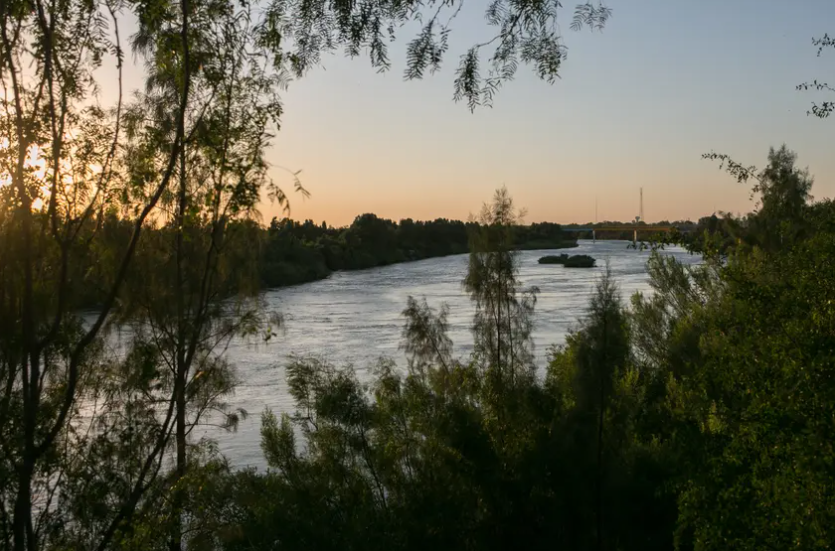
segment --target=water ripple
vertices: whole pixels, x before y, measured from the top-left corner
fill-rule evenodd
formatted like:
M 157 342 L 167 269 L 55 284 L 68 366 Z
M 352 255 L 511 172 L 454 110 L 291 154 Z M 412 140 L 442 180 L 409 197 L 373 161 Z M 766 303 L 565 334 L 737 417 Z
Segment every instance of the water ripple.
M 472 349 L 472 339 L 469 328 L 474 310 L 461 283 L 467 267 L 467 255 L 458 255 L 367 270 L 335 273 L 326 280 L 266 292 L 268 306 L 285 314 L 286 332 L 270 344 L 254 346 L 235 342 L 229 349 L 230 359 L 235 363 L 242 383 L 230 402 L 249 411 L 251 417 L 242 422 L 237 433 L 219 434 L 207 429 L 206 434 L 218 438 L 221 449 L 237 465 L 263 465 L 260 443 L 260 413 L 267 407 L 277 411 L 292 411 L 293 404 L 288 394 L 283 367 L 291 354 L 316 354 L 341 365 L 354 364 L 360 377 L 367 377 L 367 368 L 382 356 L 394 358 L 402 367 L 404 360 L 398 349 L 401 340 L 402 314 L 408 296 L 423 297 L 435 308 L 445 302 L 449 307 L 450 334 L 458 354 L 465 355 Z M 527 251 L 520 253 L 520 279 L 525 286 L 537 286 L 540 291 L 536 306 L 534 338 L 538 366 L 544 365 L 550 345 L 563 343 L 566 334 L 584 313 L 607 260 L 625 299 L 638 291 L 649 291 L 645 266 L 649 253 L 628 249 L 625 241 L 582 242 L 571 254 L 589 254 L 598 259 L 598 267 L 591 269 L 569 269 L 556 265 L 540 265 L 537 261 L 547 251 Z M 678 248 L 667 251 L 688 264 L 699 260 Z

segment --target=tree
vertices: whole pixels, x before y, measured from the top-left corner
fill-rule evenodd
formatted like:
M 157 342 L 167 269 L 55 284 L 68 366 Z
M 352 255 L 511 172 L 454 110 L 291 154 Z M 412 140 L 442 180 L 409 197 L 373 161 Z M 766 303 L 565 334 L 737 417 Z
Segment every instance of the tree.
M 115 62 L 120 90 L 123 53 L 119 32 L 120 3 L 11 1 L 0 7 L 0 79 L 4 88 L 1 124 L 5 138 L 0 148 L 3 224 L 2 286 L 4 327 L 0 373 L 4 382 L 0 421 L 7 428 L 3 449 L 4 472 L 15 474 L 0 489 L 0 504 L 5 523 L 4 544 L 18 551 L 33 550 L 56 538 L 62 512 L 50 504 L 71 464 L 84 459 L 84 447 L 74 439 L 78 403 L 95 380 L 90 371 L 101 361 L 98 341 L 128 270 L 143 228 L 171 179 L 182 136 L 177 130 L 167 148 L 167 163 L 143 199 L 134 203 L 129 219 L 134 231 L 115 263 L 101 307 L 90 324 L 85 325 L 77 314 L 76 291 L 82 287 L 87 269 L 85 252 L 96 245 L 96 233 L 118 193 L 122 110 L 121 95 L 113 111 L 102 109 L 89 100 L 95 91 L 95 72 L 107 55 Z M 115 518 L 124 519 L 135 506 L 134 497 L 144 484 L 143 473 L 121 503 L 114 504 Z M 174 107 L 172 119 L 182 120 L 184 110 Z M 105 546 L 112 533 L 99 540 Z
M 616 415 L 615 397 L 621 380 L 625 377 L 630 366 L 630 346 L 627 316 L 622 307 L 615 282 L 608 268 L 591 300 L 588 316 L 577 330 L 568 336 L 565 347 L 555 350 L 548 369 L 549 384 L 555 391 L 568 393 L 571 413 L 574 417 L 579 448 L 586 442 L 586 449 L 581 450 L 577 457 L 583 463 L 594 465 L 594 474 L 588 478 L 592 483 L 590 494 L 594 496 L 594 545 L 596 549 L 607 549 L 613 546 L 615 531 L 607 526 L 606 503 L 615 497 L 606 494 L 606 488 L 612 486 L 612 475 L 607 467 L 619 463 L 612 457 L 622 451 L 623 443 L 609 423 Z
M 484 205 L 477 220 L 479 225 L 471 231 L 471 254 L 465 287 L 476 307 L 473 329 L 475 341 L 475 352 L 492 380 L 489 384 L 497 392 L 506 385 L 513 385 L 520 381 L 526 381 L 533 376 L 533 364 L 530 316 L 535 304 L 536 288 L 521 294 L 517 282 L 518 263 L 514 232 L 524 213 L 517 211 L 506 188 L 502 187 L 496 191 L 492 203 Z
M 322 53 L 342 48 L 353 58 L 366 49 L 373 67 L 383 71 L 391 67 L 386 42 L 395 37 L 395 29 L 409 21 L 420 21 L 421 29 L 407 45 L 407 66 L 404 75 L 406 79 L 418 79 L 439 69 L 449 46 L 448 41 L 452 22 L 461 10 L 463 2 L 439 2 L 435 0 L 411 0 L 404 2 L 378 0 L 361 3 L 300 2 L 295 0 L 272 0 L 268 5 L 261 31 L 262 43 L 277 52 L 286 48 L 285 40 L 289 38 L 294 42 L 284 55 L 296 75 L 301 75 L 320 61 Z M 489 26 L 497 28 L 496 34 L 488 40 L 473 45 L 461 56 L 454 83 L 454 100 L 466 100 L 471 111 L 480 105 L 491 105 L 495 94 L 504 83 L 512 79 L 520 62 L 533 65 L 538 77 L 553 84 L 567 53 L 559 31 L 558 18 L 562 6 L 558 0 L 512 2 L 505 0 L 497 0 L 488 4 L 484 14 Z M 611 9 L 599 2 L 586 1 L 576 6 L 570 26 L 574 31 L 586 27 L 601 30 L 611 16 Z M 494 45 L 486 75 L 481 68 L 481 51 Z
M 179 152 L 174 190 L 164 195 L 159 219 L 166 227 L 145 242 L 143 265 L 153 267 L 149 273 L 137 267 L 136 287 L 129 288 L 124 303 L 137 302 L 124 312 L 127 317 L 138 313 L 140 325 L 150 332 L 168 374 L 166 389 L 173 407 L 173 434 L 176 475 L 172 479 L 171 550 L 180 549 L 184 492 L 177 487 L 188 471 L 188 434 L 214 409 L 227 416 L 220 424 L 233 428 L 239 414 L 230 414 L 220 400 L 233 389 L 234 380 L 227 361 L 219 354 L 233 336 L 250 334 L 257 331 L 264 306 L 252 298 L 258 287 L 255 251 L 244 244 L 254 233 L 244 221 L 253 214 L 262 189 L 269 188 L 282 205 L 287 198 L 269 179 L 263 155 L 281 112 L 278 92 L 283 85 L 283 75 L 265 68 L 270 62 L 269 56 L 257 50 L 251 12 L 224 2 L 197 2 L 189 6 L 191 48 L 172 61 L 168 41 L 171 23 L 181 17 L 172 5 L 167 16 L 143 19 L 133 45 L 155 62 L 149 72 L 146 92 L 130 109 L 128 123 L 129 146 L 152 156 L 162 155 L 154 135 L 143 131 L 147 112 L 155 113 L 164 126 L 171 126 L 167 114 L 182 74 L 190 74 L 189 86 L 197 99 L 187 110 L 185 140 Z
M 829 546 L 832 509 L 822 496 L 832 493 L 829 466 L 832 453 L 819 439 L 831 421 L 831 385 L 825 383 L 830 353 L 819 338 L 832 313 L 821 306 L 829 301 L 832 254 L 831 202 L 807 204 L 812 178 L 793 167 L 795 157 L 784 149 L 770 152 L 770 166 L 761 172 L 726 163 L 733 175 L 757 174 L 762 207 L 744 221 L 747 244 L 731 247 L 723 258 L 708 257 L 704 266 L 688 269 L 671 259 L 653 258 L 649 268 L 655 296 L 634 300 L 633 330 L 638 357 L 656 373 L 653 403 L 642 429 L 660 443 L 674 467 L 669 476 L 678 496 L 677 545 L 681 548 L 708 549 L 786 547 L 821 549 Z
M 830 362 L 828 349 L 820 347 L 820 332 L 831 314 L 818 306 L 826 303 L 831 285 L 823 274 L 831 261 L 831 234 L 811 235 L 783 249 L 771 252 L 743 250 L 729 256 L 724 265 L 690 271 L 679 267 L 652 273 L 660 293 L 637 309 L 638 331 L 648 336 L 639 347 L 653 362 L 661 384 L 656 402 L 666 412 L 664 422 L 654 423 L 654 436 L 667 449 L 675 468 L 670 477 L 678 495 L 677 543 L 680 548 L 713 549 L 783 547 L 822 549 L 831 541 L 832 509 L 824 500 L 832 491 L 828 465 L 833 454 L 820 439 L 831 419 L 831 385 L 823 383 Z
M 835 101 L 829 100 L 825 100 L 821 102 L 813 102 L 811 109 L 806 113 L 822 119 L 828 118 L 835 108 Z M 813 80 L 812 82 L 807 82 L 797 85 L 796 89 L 801 91 L 834 92 L 833 87 L 824 81 Z M 827 34 L 822 35 L 824 36 L 812 39 L 812 44 L 817 47 L 817 56 L 820 57 L 825 49 L 835 48 L 835 41 Z
M 410 43 L 407 78 L 418 78 L 438 66 L 446 49 L 449 26 L 440 19 L 443 8 L 458 10 L 460 5 L 433 2 L 340 4 L 278 0 L 258 4 L 265 18 L 255 19 L 255 7 L 221 0 L 79 1 L 10 0 L 0 6 L 0 79 L 4 88 L 0 158 L 0 228 L 3 232 L 0 303 L 2 321 L 0 425 L 6 427 L 2 470 L 14 480 L 0 489 L 5 543 L 17 551 L 37 549 L 49 541 L 104 549 L 131 528 L 131 520 L 156 482 L 173 431 L 182 462 L 186 382 L 219 296 L 230 288 L 211 281 L 221 267 L 227 224 L 249 212 L 265 183 L 266 168 L 260 155 L 281 110 L 276 98 L 284 68 L 302 75 L 323 53 L 344 45 L 351 56 L 368 46 L 372 64 L 382 69 L 388 66 L 383 34 L 398 24 L 430 15 L 417 38 Z M 132 305 L 122 292 L 146 228 L 168 224 L 173 265 L 160 265 L 162 272 L 173 267 L 175 315 L 152 313 L 178 329 L 169 343 L 177 357 L 168 410 L 155 410 L 146 390 L 158 384 L 145 368 L 166 359 L 137 343 L 133 352 L 102 369 L 101 333 L 117 314 L 128 316 Z M 473 46 L 463 57 L 455 84 L 457 97 L 470 105 L 489 104 L 500 85 L 512 76 L 519 61 L 534 64 L 541 78 L 553 82 L 565 54 L 556 27 L 558 1 L 492 4 L 487 11 L 489 22 L 500 30 L 493 40 Z M 80 512 L 40 506 L 34 502 L 70 487 L 65 477 L 79 476 L 78 463 L 94 457 L 124 435 L 126 443 L 140 426 L 145 430 L 139 463 L 112 461 L 108 468 L 125 467 L 126 486 L 114 486 L 96 499 L 109 504 L 95 520 L 101 530 L 84 532 L 84 542 L 70 538 L 87 521 Z M 90 426 L 104 431 L 87 440 L 78 434 L 79 407 L 105 390 L 109 397 L 132 402 L 145 399 L 141 421 L 97 414 Z M 145 69 L 146 89 L 132 106 L 122 101 L 121 72 L 124 52 L 119 28 L 126 18 L 139 23 L 130 44 Z M 116 66 L 119 97 L 112 109 L 96 104 L 97 75 L 106 57 Z M 100 231 L 114 214 L 133 228 L 115 258 L 95 257 L 107 248 Z M 104 284 L 92 324 L 85 324 L 77 314 L 84 285 Z M 605 6 L 587 3 L 576 8 L 574 26 L 602 26 L 611 14 Z M 496 43 L 488 74 L 482 78 L 478 65 L 479 51 Z M 142 242 L 142 254 L 152 254 L 155 244 Z M 84 473 L 116 472 L 89 468 Z M 94 375 L 107 372 L 109 381 Z M 180 537 L 172 533 L 172 548 Z
M 801 238 L 803 233 L 808 230 L 808 224 L 805 216 L 807 203 L 812 199 L 810 193 L 813 181 L 808 171 L 795 167 L 797 155 L 784 145 L 778 149 L 770 148 L 768 155 L 768 165 L 762 171 L 753 166 L 743 166 L 724 154 L 710 153 L 702 156 L 707 159 L 720 160 L 720 167 L 725 169 L 740 182 L 747 182 L 753 178 L 752 195 L 759 194 L 760 199 L 757 210 L 749 216 L 746 224 L 745 239 L 752 245 L 756 245 L 764 249 L 773 250 L 786 246 Z

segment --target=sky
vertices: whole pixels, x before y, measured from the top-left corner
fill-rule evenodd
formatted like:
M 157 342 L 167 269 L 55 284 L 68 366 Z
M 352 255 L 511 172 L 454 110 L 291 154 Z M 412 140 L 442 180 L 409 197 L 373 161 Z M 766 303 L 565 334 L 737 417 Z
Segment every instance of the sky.
M 566 0 L 562 27 L 569 54 L 556 85 L 538 80 L 532 70 L 521 64 L 517 77 L 500 91 L 492 107 L 471 111 L 452 100 L 454 72 L 460 54 L 470 45 L 493 36 L 483 17 L 484 2 L 471 2 L 453 22 L 450 48 L 441 71 L 420 81 L 404 81 L 405 45 L 415 29 L 406 28 L 391 47 L 392 70 L 379 75 L 366 58 L 324 57 L 322 65 L 291 84 L 284 97 L 283 125 L 267 155 L 274 179 L 290 192 L 293 179 L 279 167 L 298 171 L 310 198 L 290 193 L 292 217 L 343 226 L 365 211 L 393 219 L 466 218 L 504 184 L 520 207 L 527 209 L 526 221 L 583 222 L 598 220 L 632 220 L 639 211 L 639 188 L 643 188 L 645 220 L 697 219 L 718 210 L 738 213 L 751 211 L 749 186 L 738 183 L 700 155 L 715 150 L 746 164 L 764 165 L 769 147 L 786 143 L 817 178 L 812 194 L 818 199 L 835 195 L 835 160 L 830 147 L 835 121 L 822 121 L 806 114 L 815 95 L 794 89 L 799 82 L 829 78 L 835 67 L 835 50 L 818 58 L 811 39 L 835 30 L 835 3 L 830 0 L 608 0 L 613 15 L 603 32 L 568 30 L 575 0 Z M 260 207 L 265 221 L 282 212 L 266 200 Z

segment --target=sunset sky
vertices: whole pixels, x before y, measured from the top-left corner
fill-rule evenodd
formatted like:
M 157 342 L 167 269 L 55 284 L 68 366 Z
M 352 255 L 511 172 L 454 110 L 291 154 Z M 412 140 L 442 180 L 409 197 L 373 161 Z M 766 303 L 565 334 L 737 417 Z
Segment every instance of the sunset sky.
M 560 80 L 553 86 L 538 80 L 529 68 L 521 65 L 517 78 L 500 92 L 493 108 L 470 113 L 465 104 L 452 102 L 452 82 L 459 55 L 470 45 L 492 35 L 483 18 L 484 2 L 472 3 L 456 19 L 444 70 L 422 81 L 403 82 L 405 43 L 415 29 L 404 29 L 390 53 L 395 66 L 386 74 L 375 73 L 366 58 L 325 57 L 323 66 L 291 84 L 286 94 L 283 127 L 268 157 L 272 164 L 302 170 L 301 179 L 312 195 L 308 200 L 292 194 L 292 217 L 346 225 L 359 213 L 368 212 L 395 219 L 465 218 L 504 183 L 521 207 L 528 209 L 527 221 L 584 222 L 593 220 L 596 197 L 600 219 L 629 220 L 637 214 L 639 187 L 643 187 L 646 220 L 697 218 L 717 210 L 745 212 L 751 209 L 748 187 L 737 183 L 700 155 L 714 149 L 747 164 L 763 165 L 769 145 L 788 144 L 817 178 L 812 194 L 819 199 L 835 194 L 835 156 L 830 152 L 835 123 L 806 116 L 811 100 L 822 97 L 794 90 L 797 84 L 814 78 L 828 80 L 835 67 L 835 50 L 818 58 L 811 39 L 835 30 L 835 3 L 831 0 L 764 1 L 760 0 L 609 0 L 614 15 L 603 33 L 573 32 L 568 29 L 574 1 L 566 1 L 563 29 L 569 52 Z M 279 210 L 266 202 L 261 209 L 266 221 Z M 289 189 L 293 182 L 277 168 L 274 177 Z

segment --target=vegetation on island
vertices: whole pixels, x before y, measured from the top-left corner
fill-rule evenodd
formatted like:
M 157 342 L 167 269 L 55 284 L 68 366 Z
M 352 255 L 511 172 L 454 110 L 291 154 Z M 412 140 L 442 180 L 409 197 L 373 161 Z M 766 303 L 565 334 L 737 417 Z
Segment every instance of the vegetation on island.
M 571 268 L 577 267 L 582 268 L 587 268 L 595 266 L 596 261 L 593 257 L 586 255 L 571 255 L 566 261 L 562 263 L 564 267 Z
M 227 350 L 232 339 L 276 339 L 283 319 L 263 304 L 263 229 L 255 221 L 262 191 L 286 207 L 289 198 L 272 182 L 265 152 L 280 120 L 286 74 L 302 75 L 329 51 L 368 52 L 375 68 L 389 68 L 386 38 L 407 22 L 420 23 L 419 35 L 407 45 L 407 78 L 419 78 L 438 67 L 449 48 L 449 21 L 460 12 L 461 2 L 335 2 L 160 0 L 6 0 L 0 8 L 0 300 L 0 544 L 14 551 L 492 549 L 669 550 L 830 549 L 835 541 L 833 418 L 835 203 L 810 200 L 811 179 L 786 147 L 771 151 L 765 170 L 744 167 L 721 154 L 709 154 L 742 181 L 753 179 L 760 203 L 750 216 L 710 225 L 686 242 L 705 262 L 689 268 L 655 250 L 647 266 L 654 293 L 624 300 L 610 274 L 602 276 L 586 313 L 561 346 L 551 348 L 545 373 L 537 373 L 531 336 L 538 289 L 523 287 L 518 276 L 521 218 L 506 190 L 499 190 L 472 225 L 464 226 L 470 257 L 463 285 L 473 304 L 471 354 L 454 355 L 445 307 L 412 296 L 403 307 L 403 368 L 383 358 L 361 382 L 354 367 L 301 356 L 285 367 L 294 410 L 262 413 L 260 434 L 268 470 L 236 469 L 210 439 L 196 437 L 205 424 L 232 430 L 250 413 L 235 407 L 234 389 L 240 381 Z M 496 2 L 485 9 L 496 35 L 465 50 L 454 82 L 454 95 L 472 108 L 489 103 L 521 62 L 532 64 L 539 77 L 553 82 L 565 57 L 557 20 L 560 2 Z M 443 252 L 417 248 L 442 241 L 408 239 L 375 217 L 344 236 L 349 248 L 325 251 L 339 270 Z M 576 7 L 572 27 L 603 25 L 610 9 L 589 1 Z M 308 259 L 285 261 L 289 245 L 275 241 L 271 262 L 282 284 L 298 276 L 281 265 L 310 266 Z M 134 95 L 122 87 L 123 62 L 129 53 L 142 69 L 143 85 Z M 98 105 L 100 76 L 112 69 L 116 105 Z M 87 317 L 80 312 L 93 294 L 99 308 Z M 825 118 L 831 102 L 812 108 Z
M 540 258 L 538 261 L 539 264 L 562 264 L 570 257 L 566 254 L 562 254 L 560 255 L 548 255 Z
M 587 268 L 594 267 L 597 260 L 588 255 L 572 255 L 562 254 L 560 255 L 550 255 L 542 257 L 538 260 L 538 264 L 560 264 L 569 268 L 574 267 Z

